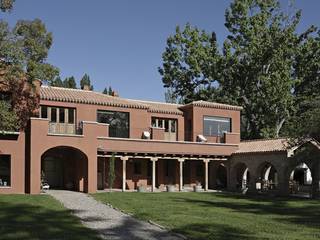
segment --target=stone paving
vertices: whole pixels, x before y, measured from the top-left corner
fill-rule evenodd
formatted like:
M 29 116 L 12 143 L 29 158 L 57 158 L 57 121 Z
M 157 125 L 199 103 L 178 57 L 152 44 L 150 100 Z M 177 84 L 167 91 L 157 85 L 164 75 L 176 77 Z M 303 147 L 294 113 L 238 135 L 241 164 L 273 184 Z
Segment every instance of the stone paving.
M 138 220 L 111 207 L 97 201 L 89 195 L 83 193 L 61 190 L 49 190 L 47 193 L 62 203 L 67 208 L 71 210 L 73 214 L 79 218 L 84 225 L 99 232 L 102 238 L 102 239 L 123 240 L 129 240 L 144 239 L 153 240 L 157 239 L 164 240 L 180 240 L 184 238 L 170 232 L 160 227 L 150 223 Z

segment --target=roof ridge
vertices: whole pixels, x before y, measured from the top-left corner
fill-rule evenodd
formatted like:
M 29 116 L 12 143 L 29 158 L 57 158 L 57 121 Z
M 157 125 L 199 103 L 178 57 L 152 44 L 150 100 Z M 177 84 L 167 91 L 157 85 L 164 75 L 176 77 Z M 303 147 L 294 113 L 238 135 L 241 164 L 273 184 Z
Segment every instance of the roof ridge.
M 284 139 L 282 140 L 287 140 L 290 138 L 286 137 L 275 137 L 277 138 L 272 138 L 258 139 L 243 140 L 240 142 L 253 142 L 266 141 L 277 140 Z

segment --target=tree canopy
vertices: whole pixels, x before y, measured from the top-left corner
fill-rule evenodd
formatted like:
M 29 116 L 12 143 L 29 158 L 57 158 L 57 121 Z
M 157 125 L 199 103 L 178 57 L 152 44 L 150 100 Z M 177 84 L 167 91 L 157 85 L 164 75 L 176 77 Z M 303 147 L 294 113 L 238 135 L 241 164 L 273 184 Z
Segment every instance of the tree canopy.
M 0 116 L 1 128 L 4 129 L 12 128 L 14 126 L 5 120 L 12 116 L 12 123 L 17 122 L 15 129 L 24 128 L 28 119 L 38 107 L 38 95 L 33 84 L 35 80 L 39 79 L 50 82 L 59 72 L 57 68 L 46 62 L 49 50 L 52 44 L 52 34 L 46 30 L 45 26 L 38 18 L 32 21 L 20 20 L 16 23 L 15 28 L 10 28 L 7 22 L 0 20 L 0 86 L 2 91 L 10 93 L 10 107 L 8 107 L 8 102 L 1 102 Z M 5 11 L 11 9 L 13 1 L 2 0 L 1 2 L 1 10 Z M 16 114 L 17 121 L 13 120 L 16 118 L 12 114 Z M 26 87 L 27 82 L 29 85 Z
M 250 0 L 246 1 L 234 0 L 226 10 L 225 15 L 225 25 L 229 32 L 220 51 L 218 48 L 215 35 L 187 24 L 182 31 L 178 26 L 174 35 L 168 37 L 167 46 L 162 56 L 163 63 L 159 70 L 165 88 L 170 89 L 172 95 L 186 103 L 196 100 L 218 101 L 224 103 L 240 105 L 244 107 L 241 119 L 242 137 L 248 139 L 270 137 L 276 137 L 282 134 L 289 134 L 285 131 L 301 106 L 302 96 L 309 96 L 316 94 L 311 87 L 319 87 L 319 55 L 319 38 L 315 36 L 316 28 L 311 26 L 301 33 L 297 33 L 297 26 L 300 22 L 301 12 L 291 9 L 288 14 L 282 11 L 278 0 Z
M 89 77 L 89 75 L 85 73 L 80 82 L 80 86 L 82 90 L 83 88 L 84 90 L 85 86 L 88 86 L 90 90 L 93 90 L 93 85 L 91 85 L 90 75 Z

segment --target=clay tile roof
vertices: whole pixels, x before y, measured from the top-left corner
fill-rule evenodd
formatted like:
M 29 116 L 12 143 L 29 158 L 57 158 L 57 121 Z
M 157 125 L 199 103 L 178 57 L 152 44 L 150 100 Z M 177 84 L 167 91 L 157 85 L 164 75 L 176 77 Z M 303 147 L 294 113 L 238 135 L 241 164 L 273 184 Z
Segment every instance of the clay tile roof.
M 188 106 L 193 105 L 193 106 L 209 108 L 215 108 L 231 110 L 242 110 L 243 108 L 239 106 L 232 105 L 219 103 L 214 102 L 210 102 L 201 100 L 197 101 L 194 101 L 190 103 L 183 106 L 182 107 L 182 108 Z
M 130 108 L 145 109 L 150 112 L 158 113 L 173 114 L 181 115 L 184 113 L 178 108 L 182 105 L 175 104 L 156 102 L 138 100 L 134 100 L 117 97 L 106 95 L 98 92 L 75 89 L 64 88 L 58 87 L 42 86 L 40 92 L 41 100 L 57 101 L 64 102 L 101 105 L 119 107 Z
M 284 138 L 278 138 L 274 139 L 270 139 L 256 140 L 244 141 L 240 142 L 239 147 L 239 148 L 235 154 L 249 153 L 268 152 L 272 152 L 287 151 L 290 144 L 289 143 L 288 139 Z
M 92 91 L 89 91 L 77 89 L 62 88 L 58 87 L 42 86 L 40 92 L 40 96 L 41 100 L 57 101 L 64 102 L 80 103 L 87 104 L 103 105 L 107 106 L 122 107 L 129 108 L 148 109 L 148 106 L 137 102 L 132 101 L 117 97 L 115 97 Z

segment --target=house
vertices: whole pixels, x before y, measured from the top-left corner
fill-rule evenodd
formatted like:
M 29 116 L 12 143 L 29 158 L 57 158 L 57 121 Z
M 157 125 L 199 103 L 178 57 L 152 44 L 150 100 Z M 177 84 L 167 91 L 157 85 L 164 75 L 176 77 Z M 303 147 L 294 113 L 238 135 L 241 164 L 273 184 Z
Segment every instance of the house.
M 244 173 L 235 178 L 234 168 L 247 156 L 252 156 L 250 152 L 250 143 L 240 141 L 240 114 L 242 107 L 202 101 L 197 101 L 184 105 L 125 99 L 116 95 L 111 96 L 89 90 L 71 89 L 39 85 L 40 107 L 37 114 L 31 118 L 25 131 L 1 134 L 0 143 L 0 193 L 40 193 L 42 181 L 48 183 L 51 188 L 67 189 L 92 193 L 100 189 L 109 188 L 108 177 L 110 158 L 114 158 L 116 178 L 113 187 L 125 190 L 134 190 L 141 186 L 152 191 L 160 191 L 170 184 L 180 191 L 200 184 L 205 191 L 211 188 L 227 188 L 233 190 L 250 186 L 247 184 L 243 185 Z M 252 186 L 259 180 L 258 173 L 254 179 L 251 173 Z M 249 147 L 249 152 L 243 151 Z M 312 146 L 319 146 L 315 142 Z

